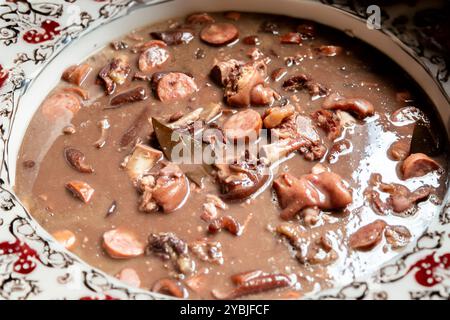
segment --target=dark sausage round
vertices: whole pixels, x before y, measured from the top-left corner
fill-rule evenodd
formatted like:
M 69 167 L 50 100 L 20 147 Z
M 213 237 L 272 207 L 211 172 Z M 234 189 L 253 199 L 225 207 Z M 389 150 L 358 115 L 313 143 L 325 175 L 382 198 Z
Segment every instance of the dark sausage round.
M 158 81 L 156 86 L 156 90 L 158 98 L 163 102 L 169 102 L 179 100 L 184 98 L 199 90 L 193 78 L 183 73 L 177 72 L 171 72 L 162 76 Z
M 200 33 L 200 38 L 205 42 L 211 45 L 218 46 L 222 46 L 230 43 L 236 40 L 239 36 L 239 32 L 237 28 L 233 24 L 227 23 L 215 23 L 207 26 L 202 29 Z
M 248 109 L 237 113 L 233 115 L 225 122 L 223 127 L 225 134 L 229 139 L 234 141 L 249 140 L 255 140 L 259 135 L 260 131 L 262 127 L 262 121 L 261 117 L 259 113 L 251 109 Z

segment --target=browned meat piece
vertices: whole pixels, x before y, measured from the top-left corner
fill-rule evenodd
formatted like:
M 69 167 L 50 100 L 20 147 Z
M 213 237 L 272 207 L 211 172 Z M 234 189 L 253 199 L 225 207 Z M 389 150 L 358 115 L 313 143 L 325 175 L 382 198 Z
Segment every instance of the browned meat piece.
M 220 292 L 216 290 L 212 291 L 213 296 L 217 299 L 223 300 L 234 299 L 244 296 L 281 288 L 292 286 L 293 282 L 290 277 L 284 274 L 275 274 L 261 273 L 259 276 L 253 277 L 246 281 L 240 284 L 235 288 L 228 292 Z
M 88 203 L 91 199 L 93 195 L 95 190 L 88 184 L 85 182 L 77 180 L 72 180 L 65 184 L 66 189 L 70 191 L 75 197 L 79 199 L 85 203 Z
M 270 129 L 275 128 L 282 124 L 284 120 L 288 118 L 294 114 L 295 110 L 295 108 L 291 105 L 289 105 L 285 107 L 277 107 L 271 108 L 266 110 L 263 120 L 264 126 L 266 129 Z
M 109 256 L 116 259 L 125 259 L 132 258 L 140 256 L 144 253 L 144 245 L 138 240 L 134 234 L 128 231 L 121 229 L 113 229 L 108 231 L 103 234 L 103 247 Z
M 341 135 L 342 128 L 339 117 L 335 114 L 337 113 L 331 111 L 322 109 L 314 112 L 311 116 L 317 126 L 322 129 L 327 133 L 327 138 L 333 141 Z
M 317 49 L 317 50 L 320 54 L 325 56 L 332 57 L 340 54 L 343 50 L 343 48 L 339 46 L 327 45 L 323 45 L 318 48 Z
M 116 276 L 117 278 L 128 285 L 132 286 L 133 287 L 139 288 L 141 284 L 141 281 L 139 276 L 137 272 L 132 268 L 123 268 Z
M 335 93 L 327 97 L 323 103 L 322 107 L 325 109 L 347 111 L 355 115 L 359 118 L 362 119 L 369 116 L 373 115 L 375 111 L 373 105 L 368 101 L 364 99 L 358 98 L 345 98 Z
M 161 151 L 155 149 L 145 145 L 141 144 L 137 144 L 133 150 L 131 154 L 126 160 L 125 166 L 128 173 L 131 179 L 135 180 L 140 178 L 151 170 L 158 161 L 162 159 L 163 155 Z
M 345 184 L 344 180 L 337 174 L 330 172 L 323 172 L 319 174 L 307 174 L 297 178 L 287 173 L 283 174 L 274 181 L 273 186 L 278 197 L 280 205 L 283 210 L 280 215 L 284 219 L 291 219 L 303 209 L 307 207 L 317 207 L 324 210 L 342 209 L 352 202 L 352 195 L 350 190 Z
M 420 177 L 430 172 L 437 170 L 441 168 L 439 164 L 435 161 L 426 155 L 422 153 L 416 153 L 408 156 L 403 162 L 401 168 L 404 180 L 415 177 Z
M 183 73 L 177 72 L 170 72 L 165 74 L 160 74 L 155 80 L 155 73 L 152 79 L 152 81 L 156 89 L 156 94 L 159 99 L 163 102 L 171 102 L 183 99 L 189 96 L 199 90 L 193 78 Z
M 148 97 L 146 89 L 143 87 L 139 86 L 139 87 L 134 88 L 127 91 L 119 94 L 113 97 L 110 101 L 110 106 L 105 108 L 106 109 L 112 109 L 117 108 L 125 104 L 146 100 Z
M 217 46 L 221 46 L 229 44 L 238 39 L 239 35 L 239 31 L 233 24 L 227 23 L 214 23 L 206 26 L 201 30 L 200 35 L 201 40 L 211 45 Z
M 263 104 L 272 103 L 276 93 L 271 89 L 264 86 L 264 79 L 266 76 L 266 64 L 262 61 L 250 62 L 246 64 L 236 60 L 232 59 L 231 60 L 219 62 L 211 69 L 211 76 L 216 83 L 225 87 L 224 96 L 228 104 L 235 107 L 243 107 L 248 106 L 252 103 L 257 104 Z M 256 89 L 253 90 L 257 85 L 262 85 Z
M 64 154 L 67 161 L 70 165 L 72 167 L 76 170 L 82 173 L 92 173 L 95 171 L 94 170 L 91 165 L 86 164 L 85 159 L 85 155 L 80 150 L 73 148 L 69 147 L 64 149 Z
M 369 250 L 376 246 L 380 242 L 382 238 L 383 232 L 387 225 L 383 220 L 377 220 L 373 222 L 360 228 L 354 233 L 350 236 L 349 241 L 349 245 L 352 249 L 359 250 Z
M 417 202 L 422 201 L 428 198 L 432 191 L 432 188 L 428 186 L 422 186 L 412 192 L 406 187 L 402 185 L 393 183 L 383 183 L 381 179 L 382 179 L 380 174 L 372 174 L 370 179 L 368 188 L 364 192 L 365 195 L 375 212 L 385 215 L 392 211 L 395 213 L 409 213 L 414 207 Z M 390 195 L 385 203 L 381 200 L 379 192 L 374 189 L 378 188 L 382 192 L 388 193 Z
M 199 259 L 206 262 L 221 265 L 225 262 L 224 261 L 222 250 L 222 246 L 221 243 L 217 241 L 213 241 L 206 239 L 195 241 L 189 244 L 189 248 L 194 255 Z
M 302 35 L 296 32 L 290 32 L 280 36 L 280 42 L 283 44 L 298 44 L 302 43 Z
M 140 71 L 148 73 L 161 66 L 168 60 L 170 56 L 169 51 L 165 47 L 165 42 L 164 45 L 153 45 L 149 47 L 144 51 L 140 55 L 138 63 Z
M 252 109 L 246 109 L 248 110 L 241 111 L 233 115 L 225 121 L 223 127 L 223 131 L 225 135 L 229 140 L 234 141 L 256 141 L 259 136 L 262 125 L 262 120 L 260 114 Z
M 411 143 L 410 143 L 409 139 L 400 139 L 391 144 L 391 145 L 388 150 L 388 154 L 390 158 L 396 161 L 400 161 L 406 159 L 408 156 L 410 152 L 410 147 Z
M 319 98 L 327 96 L 329 91 L 325 86 L 319 83 L 310 81 L 310 82 L 307 83 L 306 87 L 313 101 Z
M 297 91 L 302 90 L 306 87 L 307 83 L 311 80 L 307 75 L 303 74 L 299 74 L 299 75 L 294 76 L 284 81 L 282 86 L 284 90 L 289 91 Z
M 186 23 L 189 24 L 201 24 L 214 23 L 215 21 L 215 19 L 207 13 L 196 13 L 189 15 L 186 19 Z
M 138 180 L 138 187 L 142 194 L 140 202 L 139 210 L 146 212 L 152 212 L 161 208 L 164 213 L 170 213 L 180 208 L 184 203 L 189 193 L 189 184 L 185 175 L 177 165 L 170 163 L 159 162 L 148 174 L 146 174 Z
M 396 249 L 404 247 L 410 242 L 412 236 L 410 232 L 406 227 L 398 225 L 399 226 L 387 226 L 384 233 L 386 240 L 387 243 L 390 244 L 393 249 Z
M 70 230 L 66 229 L 63 230 L 59 230 L 53 233 L 52 234 L 56 241 L 62 245 L 68 250 L 73 250 L 77 241 L 75 234 Z
M 218 62 L 211 70 L 210 75 L 213 80 L 219 85 L 221 86 L 225 86 L 228 82 L 232 73 L 238 73 L 242 65 L 244 65 L 244 62 L 233 59 L 230 59 L 230 60 Z
M 164 278 L 157 281 L 153 286 L 151 290 L 152 291 L 157 293 L 166 294 L 172 296 L 176 298 L 184 299 L 188 298 L 189 294 L 187 290 L 180 282 L 173 279 L 168 278 Z
M 162 233 L 156 234 L 152 233 L 149 238 L 148 245 L 146 249 L 146 255 L 154 254 L 164 260 L 171 260 L 178 272 L 185 274 L 192 274 L 195 270 L 195 262 L 190 258 L 189 253 L 188 245 L 182 240 L 178 238 L 175 234 L 171 233 Z
M 143 142 L 152 134 L 153 130 L 147 108 L 144 108 L 141 112 L 136 118 L 130 126 L 124 133 L 121 138 L 119 143 L 121 148 L 124 148 L 130 145 L 134 145 L 138 142 Z
M 223 164 L 217 165 L 218 169 L 217 176 L 223 198 L 231 200 L 244 199 L 250 196 L 260 189 L 264 185 L 268 178 L 268 175 L 264 172 L 266 168 L 260 164 L 255 164 L 244 162 L 233 164 Z
M 167 31 L 159 32 L 151 32 L 151 36 L 155 39 L 161 40 L 170 46 L 173 45 L 187 44 L 192 40 L 194 39 L 194 35 L 192 30 L 186 28 L 180 29 L 182 28 L 178 29 L 168 30 Z
M 213 233 L 214 234 L 224 229 L 231 233 L 232 234 L 237 236 L 241 235 L 243 230 L 243 226 L 241 226 L 239 222 L 237 222 L 232 216 L 226 215 L 228 216 L 222 216 L 211 221 L 208 227 L 208 229 L 209 233 Z
M 107 94 L 110 95 L 114 93 L 116 89 L 117 85 L 121 85 L 124 84 L 131 70 L 129 63 L 127 58 L 120 56 L 122 57 L 113 58 L 110 63 L 107 64 L 99 73 L 98 77 L 103 83 Z
M 88 64 L 79 64 L 81 65 L 77 65 L 71 66 L 65 70 L 62 76 L 62 79 L 72 84 L 79 86 L 81 86 L 88 76 L 92 70 L 92 67 Z

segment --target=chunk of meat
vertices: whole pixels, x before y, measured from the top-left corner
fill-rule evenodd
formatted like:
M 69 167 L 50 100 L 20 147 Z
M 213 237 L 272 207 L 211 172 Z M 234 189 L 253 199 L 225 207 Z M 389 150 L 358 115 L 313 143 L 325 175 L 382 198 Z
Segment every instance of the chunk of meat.
M 214 23 L 215 21 L 215 19 L 207 13 L 196 13 L 189 15 L 186 19 L 186 23 L 191 24 L 201 24 Z
M 189 248 L 196 257 L 202 261 L 215 264 L 222 265 L 224 262 L 221 243 L 217 241 L 213 241 L 206 239 L 202 239 L 193 242 L 189 244 Z
M 212 291 L 213 296 L 217 299 L 224 300 L 234 299 L 251 294 L 255 294 L 279 288 L 283 288 L 291 286 L 293 282 L 290 277 L 284 274 L 279 273 L 271 274 L 263 273 L 258 276 L 253 277 L 246 281 L 240 284 L 235 288 L 228 292 L 222 292 L 215 290 Z
M 388 156 L 392 159 L 396 161 L 398 161 L 405 160 L 408 156 L 410 152 L 410 147 L 411 143 L 410 143 L 409 139 L 400 139 L 391 144 L 391 145 L 388 150 Z
M 66 189 L 70 191 L 73 195 L 74 196 L 79 199 L 85 203 L 88 203 L 91 199 L 93 195 L 95 190 L 87 183 L 83 181 L 76 180 L 72 180 L 65 184 Z
M 266 129 L 271 129 L 277 127 L 282 124 L 283 121 L 293 115 L 295 111 L 295 108 L 291 105 L 289 105 L 285 107 L 276 107 L 268 109 L 265 113 L 264 116 L 263 122 Z
M 130 145 L 134 145 L 133 146 L 139 142 L 142 142 L 149 138 L 153 131 L 153 128 L 150 119 L 149 114 L 149 110 L 145 107 L 138 116 L 134 119 L 132 123 L 123 134 L 120 139 L 120 147 L 124 148 Z
M 284 90 L 289 91 L 298 91 L 303 89 L 306 88 L 307 83 L 311 80 L 310 77 L 304 74 L 300 74 L 295 76 L 294 76 L 284 81 L 282 86 Z
M 228 215 L 226 216 L 222 216 L 211 221 L 208 227 L 208 231 L 213 234 L 214 234 L 224 229 L 231 233 L 232 234 L 238 236 L 242 234 L 243 228 L 232 216 Z
M 109 106 L 104 109 L 110 109 L 117 108 L 125 104 L 127 104 L 145 100 L 148 98 L 147 92 L 145 88 L 141 86 L 136 87 L 125 92 L 119 94 L 113 97 L 110 101 L 110 106 Z
M 230 59 L 230 60 L 218 62 L 211 70 L 210 75 L 213 80 L 219 85 L 221 86 L 225 86 L 228 82 L 230 79 L 230 75 L 233 73 L 238 73 L 240 68 L 240 67 L 244 65 L 244 62 L 233 59 Z
M 360 228 L 354 233 L 350 236 L 349 240 L 349 244 L 350 248 L 357 250 L 369 250 L 376 246 L 381 240 L 383 235 L 383 231 L 384 231 L 387 225 L 383 220 L 375 220 L 375 221 L 364 226 Z
M 330 172 L 323 172 L 319 174 L 307 174 L 297 178 L 287 173 L 283 174 L 274 181 L 273 186 L 278 197 L 280 205 L 283 210 L 280 215 L 284 219 L 291 219 L 303 209 L 309 207 L 317 207 L 324 210 L 342 209 L 352 202 L 352 194 L 342 178 L 338 174 Z
M 136 257 L 141 256 L 144 252 L 144 245 L 138 240 L 134 234 L 129 231 L 122 229 L 113 229 L 108 231 L 103 234 L 103 240 L 102 245 L 107 254 L 112 258 L 117 259 L 127 259 Z
M 64 71 L 62 77 L 62 79 L 68 82 L 77 86 L 81 86 L 88 76 L 92 70 L 92 67 L 88 64 L 81 64 L 79 65 L 75 65 L 71 66 Z
M 52 235 L 58 243 L 59 243 L 64 246 L 67 250 L 73 250 L 76 244 L 76 237 L 74 233 L 70 230 L 66 229 L 63 230 L 59 230 L 52 233 Z
M 384 235 L 388 244 L 390 244 L 393 249 L 396 249 L 404 247 L 410 242 L 412 236 L 410 231 L 406 227 L 399 225 L 395 226 L 387 226 L 385 230 Z
M 229 23 L 214 23 L 206 26 L 201 30 L 200 35 L 201 40 L 211 45 L 216 46 L 221 46 L 226 45 L 238 39 L 239 35 L 239 31 L 233 24 Z
M 336 113 L 331 111 L 322 109 L 316 111 L 311 114 L 312 119 L 313 119 L 318 127 L 324 130 L 327 134 L 328 139 L 333 141 L 341 135 L 342 129 L 341 123 L 339 118 Z
M 85 160 L 85 156 L 84 153 L 79 150 L 74 148 L 69 147 L 64 149 L 64 154 L 65 158 L 72 168 L 73 168 L 79 172 L 84 173 L 92 173 L 95 171 L 94 170 L 91 165 L 87 164 Z
M 114 58 L 99 72 L 98 78 L 102 81 L 105 88 L 107 94 L 110 95 L 114 93 L 118 85 L 123 85 L 130 74 L 131 68 L 126 57 L 122 56 Z
M 417 202 L 422 201 L 428 198 L 432 191 L 432 188 L 426 185 L 418 188 L 412 192 L 406 187 L 400 184 L 392 183 L 384 183 L 380 174 L 371 174 L 368 187 L 364 192 L 364 194 L 368 200 L 375 212 L 382 214 L 388 214 L 391 210 L 395 213 L 410 213 Z M 385 203 L 381 200 L 379 192 L 374 189 L 378 188 L 382 192 L 390 194 Z
M 173 279 L 168 278 L 164 278 L 157 281 L 153 286 L 151 290 L 152 291 L 157 293 L 166 294 L 177 298 L 184 299 L 188 298 L 189 294 L 187 290 L 180 282 Z
M 163 156 L 162 152 L 151 147 L 141 144 L 137 144 L 126 162 L 126 168 L 129 175 L 131 179 L 135 180 L 142 176 L 153 168 L 153 167 Z
M 187 44 L 194 39 L 194 35 L 192 30 L 187 28 L 178 28 L 176 29 L 168 30 L 160 32 L 151 32 L 151 36 L 155 39 L 161 40 L 170 46 L 173 45 Z
M 278 95 L 273 89 L 262 84 L 258 84 L 252 88 L 250 95 L 251 104 L 261 106 L 272 105 Z
M 123 268 L 116 276 L 119 280 L 125 283 L 130 286 L 138 288 L 141 286 L 141 281 L 138 273 L 137 273 L 135 269 L 131 268 Z
M 189 96 L 198 91 L 198 87 L 193 78 L 183 73 L 177 72 L 170 72 L 161 76 L 156 83 L 156 92 L 157 96 L 161 101 L 166 103 L 175 101 L 183 99 Z
M 302 37 L 300 33 L 294 32 L 290 32 L 280 36 L 280 42 L 283 44 L 298 44 L 302 43 Z
M 43 115 L 48 119 L 53 121 L 59 119 L 67 117 L 69 119 L 81 109 L 81 102 L 79 97 L 75 94 L 63 91 L 61 91 L 53 94 L 44 101 L 41 108 Z
M 138 180 L 138 189 L 142 194 L 140 202 L 139 210 L 146 212 L 152 212 L 161 209 L 165 213 L 170 213 L 182 207 L 189 194 L 189 184 L 187 178 L 179 167 L 172 163 L 160 162 L 147 174 L 142 177 Z
M 229 140 L 234 141 L 256 141 L 259 136 L 262 125 L 262 120 L 260 114 L 252 109 L 246 109 L 248 110 L 241 111 L 233 115 L 224 122 L 223 129 L 225 135 Z
M 338 94 L 334 93 L 327 97 L 323 103 L 322 107 L 325 109 L 334 110 L 338 110 L 347 111 L 355 115 L 359 118 L 362 119 L 369 116 L 372 116 L 375 112 L 373 105 L 368 101 L 364 99 L 358 98 L 347 98 L 343 97 Z
M 150 72 L 161 66 L 168 60 L 170 56 L 169 51 L 165 48 L 158 45 L 151 46 L 141 53 L 140 57 L 138 62 L 139 70 L 143 72 Z
M 430 172 L 437 170 L 441 168 L 439 164 L 435 161 L 426 155 L 422 153 L 415 153 L 408 156 L 403 162 L 401 168 L 404 180 L 415 177 L 420 177 L 425 175 Z
M 195 262 L 190 258 L 188 245 L 184 241 L 179 238 L 173 233 L 160 233 L 156 234 L 152 233 L 149 238 L 148 243 L 146 250 L 146 254 L 153 254 L 159 257 L 164 260 L 170 260 L 178 271 L 184 274 L 192 274 L 195 270 Z
M 239 163 L 231 164 L 217 164 L 218 169 L 217 176 L 220 188 L 222 198 L 232 200 L 244 199 L 249 197 L 260 189 L 264 185 L 268 178 L 268 175 L 265 171 L 266 168 L 261 164 L 248 163 L 244 161 Z

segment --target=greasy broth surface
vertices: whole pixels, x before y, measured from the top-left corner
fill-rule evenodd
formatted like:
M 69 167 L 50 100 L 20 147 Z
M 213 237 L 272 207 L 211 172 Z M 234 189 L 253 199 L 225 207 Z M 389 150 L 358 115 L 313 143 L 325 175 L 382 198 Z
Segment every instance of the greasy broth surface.
M 370 101 L 375 107 L 376 114 L 345 130 L 345 137 L 352 142 L 351 152 L 340 156 L 335 163 L 329 164 L 326 156 L 319 161 L 347 180 L 353 191 L 353 201 L 344 213 L 321 213 L 322 220 L 308 231 L 322 233 L 328 231 L 339 258 L 329 266 L 303 265 L 292 256 L 284 240 L 269 230 L 282 222 L 279 216 L 280 209 L 270 186 L 255 199 L 229 204 L 227 212 L 242 223 L 252 213 L 252 218 L 241 236 L 235 236 L 223 231 L 213 235 L 207 233 L 208 224 L 200 219 L 207 193 L 220 194 L 213 178 L 208 177 L 203 191 L 192 189 L 185 206 L 171 214 L 138 212 L 138 193 L 120 164 L 131 149 L 120 150 L 118 143 L 122 135 L 144 108 L 149 108 L 149 115 L 165 119 L 178 110 L 187 111 L 212 102 L 218 102 L 227 107 L 223 99 L 223 90 L 210 80 L 209 72 L 217 61 L 233 58 L 238 60 L 251 61 L 245 54 L 252 46 L 240 42 L 219 48 L 209 46 L 198 39 L 198 33 L 202 26 L 195 26 L 196 38 L 188 44 L 167 47 L 172 57 L 159 71 L 178 71 L 193 75 L 200 90 L 193 95 L 193 99 L 164 104 L 152 95 L 146 100 L 110 110 L 102 109 L 110 104 L 102 86 L 96 83 L 97 74 L 110 59 L 119 54 L 129 54 L 131 67 L 136 71 L 139 54 L 127 50 L 115 51 L 109 46 L 86 61 L 95 68 L 83 85 L 89 92 L 90 98 L 73 118 L 66 116 L 50 121 L 39 109 L 29 125 L 18 159 L 16 186 L 17 193 L 40 224 L 51 233 L 59 230 L 68 229 L 75 233 L 78 242 L 72 251 L 90 264 L 114 275 L 126 267 L 134 268 L 140 276 L 143 288 L 150 289 L 158 279 L 174 275 L 170 263 L 152 255 L 122 260 L 111 259 L 102 249 L 101 237 L 104 232 L 117 227 L 125 227 L 145 243 L 150 233 L 173 232 L 188 243 L 206 236 L 221 242 L 225 263 L 221 266 L 196 260 L 197 269 L 205 272 L 203 288 L 199 292 L 189 291 L 191 298 L 212 298 L 210 290 L 234 288 L 229 276 L 237 273 L 259 269 L 265 271 L 298 275 L 298 284 L 290 289 L 278 289 L 244 297 L 249 298 L 279 298 L 296 297 L 290 291 L 295 290 L 299 295 L 350 280 L 355 276 L 372 271 L 399 252 L 387 247 L 385 239 L 372 250 L 365 252 L 349 250 L 347 246 L 348 236 L 360 227 L 380 218 L 389 224 L 406 226 L 414 237 L 418 237 L 439 209 L 439 202 L 446 187 L 446 155 L 434 159 L 444 167 L 445 173 L 434 172 L 419 178 L 403 180 L 398 175 L 398 162 L 390 160 L 386 153 L 390 145 L 399 138 L 411 136 L 414 125 L 396 126 L 389 121 L 390 114 L 406 104 L 396 100 L 396 93 L 406 90 L 417 92 L 401 71 L 372 49 L 345 35 L 323 27 L 317 27 L 316 37 L 299 45 L 281 45 L 277 35 L 259 32 L 261 21 L 274 20 L 280 21 L 280 35 L 291 31 L 296 21 L 283 18 L 250 14 L 243 14 L 238 21 L 226 20 L 222 14 L 213 14 L 215 20 L 232 22 L 240 30 L 240 38 L 257 34 L 261 42 L 258 48 L 272 60 L 268 65 L 268 74 L 280 67 L 285 67 L 285 57 L 303 55 L 300 64 L 287 67 L 288 75 L 278 82 L 268 80 L 269 85 L 307 115 L 321 107 L 323 98 L 312 101 L 307 92 L 288 93 L 281 88 L 283 81 L 298 73 L 305 73 L 334 92 L 350 97 L 361 97 Z M 378 215 L 369 206 L 363 195 L 371 173 L 381 173 L 384 181 L 400 183 L 412 190 L 425 184 L 436 188 L 436 195 L 418 204 L 418 211 L 412 216 Z M 87 162 L 95 168 L 94 174 L 82 174 L 70 167 L 64 159 L 63 151 L 69 145 L 84 152 Z M 72 179 L 84 180 L 96 190 L 92 199 L 87 205 L 73 197 L 63 186 Z M 297 176 L 308 173 L 316 161 L 306 161 L 298 153 L 280 165 L 274 177 L 284 171 Z M 111 125 L 106 145 L 98 150 L 93 144 L 101 134 L 96 122 L 106 117 Z M 345 52 L 333 57 L 321 56 L 313 50 L 321 45 L 334 45 L 343 47 Z M 149 31 L 165 30 L 183 18 L 147 27 L 134 33 L 150 40 Z M 128 81 L 126 85 L 118 87 L 116 93 L 141 85 L 151 88 L 145 81 Z M 414 102 L 408 104 L 428 111 L 432 108 L 415 95 Z M 64 135 L 61 130 L 70 122 L 77 129 L 74 135 Z M 117 211 L 109 217 L 104 217 L 113 200 L 117 202 Z M 198 60 L 194 54 L 198 48 L 204 49 L 205 57 Z M 31 159 L 37 164 L 29 169 L 20 164 Z M 322 130 L 318 129 L 327 147 L 332 145 Z M 138 42 L 126 36 L 123 40 L 131 47 Z M 71 85 L 63 81 L 54 90 Z M 254 107 L 261 115 L 267 107 Z

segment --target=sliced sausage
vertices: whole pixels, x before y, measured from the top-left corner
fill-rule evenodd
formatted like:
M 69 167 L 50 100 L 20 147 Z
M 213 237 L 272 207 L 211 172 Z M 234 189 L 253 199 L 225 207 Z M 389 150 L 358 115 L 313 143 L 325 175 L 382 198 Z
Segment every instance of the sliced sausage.
M 403 175 L 403 179 L 407 179 L 415 177 L 420 177 L 432 171 L 440 169 L 440 165 L 435 161 L 426 155 L 422 153 L 416 153 L 408 156 L 403 162 L 401 168 Z
M 70 250 L 74 248 L 76 243 L 76 238 L 75 234 L 71 231 L 67 229 L 63 229 L 65 230 L 59 230 L 53 233 L 52 236 L 61 244 L 67 249 Z
M 222 46 L 230 43 L 236 40 L 239 36 L 239 32 L 237 28 L 233 24 L 227 23 L 215 23 L 204 27 L 200 33 L 200 38 L 205 42 L 211 45 L 218 46 Z
M 409 140 L 405 139 L 400 139 L 402 140 L 398 140 L 391 144 L 391 145 L 388 150 L 388 154 L 390 158 L 396 161 L 400 161 L 406 159 L 408 156 L 410 152 L 410 146 L 411 144 Z
M 350 236 L 349 240 L 349 244 L 352 249 L 359 250 L 369 250 L 376 246 L 380 242 L 382 238 L 383 232 L 387 224 L 382 220 L 377 220 L 362 227 Z
M 78 198 L 85 203 L 88 203 L 91 199 L 93 195 L 95 190 L 88 184 L 86 182 L 75 180 L 73 180 L 66 183 L 65 187 L 77 198 Z
M 82 65 L 77 65 L 71 66 L 65 70 L 62 76 L 62 79 L 72 84 L 79 86 L 81 86 L 88 76 L 92 70 L 91 66 L 87 64 L 80 64 Z
M 167 278 L 166 278 L 158 280 L 153 286 L 151 291 L 163 294 L 167 294 L 177 298 L 187 298 L 188 296 L 188 292 L 186 289 L 180 282 L 173 279 Z
M 144 252 L 144 246 L 135 236 L 135 235 L 127 231 L 120 229 L 114 229 L 109 231 L 108 231 L 103 234 L 103 247 L 109 256 L 116 259 L 124 259 L 136 257 L 142 255 Z
M 224 124 L 223 129 L 227 138 L 233 141 L 240 141 L 244 140 L 248 141 L 250 140 L 254 141 L 259 135 L 260 131 L 262 127 L 262 121 L 261 117 L 259 113 L 251 109 L 248 109 L 237 113 L 231 116 Z
M 191 24 L 199 24 L 214 23 L 215 21 L 215 19 L 207 13 L 196 13 L 189 15 L 186 19 L 186 23 Z
M 81 108 L 81 104 L 80 100 L 78 96 L 74 94 L 66 92 L 59 92 L 52 95 L 45 100 L 42 106 L 42 113 L 50 120 L 55 120 L 67 116 L 71 116 L 77 113 Z
M 183 73 L 177 72 L 171 72 L 161 76 L 157 82 L 156 87 L 156 92 L 159 99 L 163 102 L 170 102 L 178 100 L 185 98 L 189 96 L 198 90 L 198 88 L 193 78 Z
M 169 51 L 166 48 L 156 45 L 151 46 L 141 53 L 138 63 L 140 71 L 145 72 L 150 72 L 164 64 L 170 57 Z
M 117 278 L 128 285 L 132 286 L 133 287 L 140 287 L 141 283 L 140 277 L 139 276 L 137 272 L 132 268 L 123 268 L 116 276 Z

